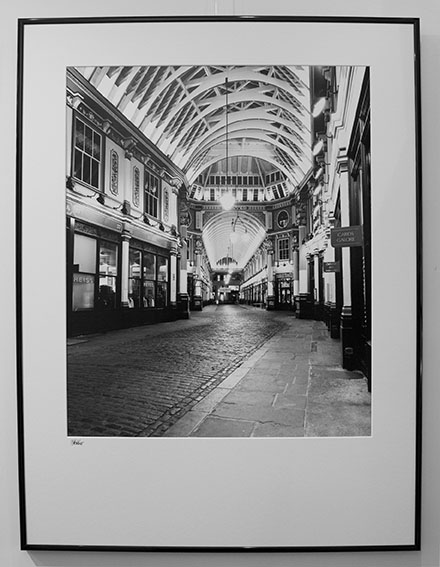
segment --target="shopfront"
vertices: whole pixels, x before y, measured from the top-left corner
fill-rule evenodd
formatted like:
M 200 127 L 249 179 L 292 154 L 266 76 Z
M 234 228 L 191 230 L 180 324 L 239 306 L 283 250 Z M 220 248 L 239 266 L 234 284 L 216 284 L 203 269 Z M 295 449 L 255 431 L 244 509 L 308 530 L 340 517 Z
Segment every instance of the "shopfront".
M 291 309 L 293 304 L 293 279 L 291 275 L 276 275 L 275 285 L 276 289 L 276 309 L 285 310 Z
M 123 248 L 124 238 L 120 233 L 72 219 L 68 217 L 67 238 L 67 285 L 68 335 L 73 336 L 132 326 L 157 322 L 172 319 L 172 312 L 170 308 L 170 270 L 169 251 L 135 239 L 130 240 L 128 252 L 128 270 L 123 270 Z

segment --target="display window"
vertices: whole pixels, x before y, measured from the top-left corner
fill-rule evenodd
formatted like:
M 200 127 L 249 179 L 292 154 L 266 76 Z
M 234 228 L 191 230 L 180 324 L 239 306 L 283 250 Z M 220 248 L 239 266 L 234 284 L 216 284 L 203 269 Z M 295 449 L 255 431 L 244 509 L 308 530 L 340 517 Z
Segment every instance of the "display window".
M 72 311 L 99 309 L 114 309 L 116 305 L 118 268 L 118 249 L 117 244 L 99 240 L 93 237 L 80 234 L 74 234 L 73 266 Z
M 72 307 L 73 311 L 93 309 L 95 305 L 95 281 L 96 261 L 97 241 L 93 238 L 77 234 L 75 234 L 74 245 L 74 257 L 73 261 L 74 265 L 72 298 Z
M 168 258 L 149 252 L 142 252 L 138 250 L 130 248 L 129 281 L 129 307 L 158 308 L 167 307 L 169 302 L 168 289 Z
M 114 309 L 116 306 L 116 294 L 117 272 L 117 245 L 112 243 L 100 243 L 99 260 L 99 278 L 98 307 L 105 309 Z
M 142 291 L 142 275 L 141 270 L 142 258 L 142 254 L 140 250 L 129 249 L 129 280 L 128 284 L 129 302 L 129 307 L 141 307 Z

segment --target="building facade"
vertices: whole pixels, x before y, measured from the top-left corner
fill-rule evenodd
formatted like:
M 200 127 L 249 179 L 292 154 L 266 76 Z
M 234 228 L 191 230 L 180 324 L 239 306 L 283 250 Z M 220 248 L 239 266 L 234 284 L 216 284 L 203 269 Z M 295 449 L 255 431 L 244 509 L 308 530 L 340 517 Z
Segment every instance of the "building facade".
M 97 92 L 93 90 L 77 70 L 69 69 L 67 74 L 66 157 L 66 231 L 68 336 L 174 319 L 187 312 L 186 269 L 182 268 L 182 252 L 186 250 L 182 240 L 180 210 L 186 199 L 184 176 L 172 163 Z

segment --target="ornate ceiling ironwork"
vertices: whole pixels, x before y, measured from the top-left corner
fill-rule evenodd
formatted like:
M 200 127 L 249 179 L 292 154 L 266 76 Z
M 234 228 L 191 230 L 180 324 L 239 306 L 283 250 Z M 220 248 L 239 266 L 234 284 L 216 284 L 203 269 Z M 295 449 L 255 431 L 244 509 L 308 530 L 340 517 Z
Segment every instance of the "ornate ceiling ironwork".
M 250 158 L 257 173 L 264 174 L 272 170 L 280 170 L 293 186 L 297 186 L 311 166 L 310 68 L 302 66 L 262 66 L 158 66 L 84 67 L 79 69 L 83 76 L 134 124 L 148 138 L 185 173 L 190 184 L 200 177 L 219 170 L 225 154 L 225 84 L 226 78 L 229 91 L 229 154 L 235 171 L 248 173 Z

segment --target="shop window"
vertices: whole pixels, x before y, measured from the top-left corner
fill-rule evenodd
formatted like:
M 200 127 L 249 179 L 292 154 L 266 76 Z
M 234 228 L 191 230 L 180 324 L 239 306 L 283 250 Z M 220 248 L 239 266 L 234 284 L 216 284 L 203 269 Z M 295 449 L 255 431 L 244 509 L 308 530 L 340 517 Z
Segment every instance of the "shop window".
M 112 309 L 116 307 L 117 271 L 117 244 L 105 242 L 92 237 L 80 234 L 74 234 L 74 241 L 73 264 L 72 307 L 73 311 L 87 310 L 96 308 L 101 309 Z
M 72 307 L 73 311 L 85 310 L 94 308 L 94 298 L 95 280 L 97 243 L 95 239 L 83 235 L 75 234 L 74 241 L 74 261 L 73 286 Z
M 278 241 L 278 257 L 279 261 L 282 261 L 289 260 L 289 239 L 287 238 L 283 238 Z
M 142 256 L 141 251 L 132 249 L 130 247 L 129 254 L 129 279 L 128 283 L 129 303 L 129 307 L 141 307 L 142 289 L 142 277 L 141 268 Z
M 99 289 L 97 301 L 97 307 L 104 309 L 114 309 L 116 305 L 117 262 L 117 245 L 112 243 L 101 243 L 99 253 Z
M 156 256 L 151 253 L 144 253 L 143 262 L 143 307 L 156 307 L 155 299 L 156 297 Z
M 156 218 L 158 217 L 158 210 L 159 192 L 160 186 L 159 179 L 155 176 L 149 172 L 145 170 L 144 199 L 144 212 Z
M 102 143 L 101 135 L 86 124 L 81 119 L 76 118 L 74 132 L 74 146 L 73 169 L 73 177 L 83 182 L 96 188 L 99 188 L 100 182 L 100 169 L 101 165 Z
M 166 307 L 168 303 L 168 259 L 164 257 L 158 256 L 157 259 L 157 307 Z

